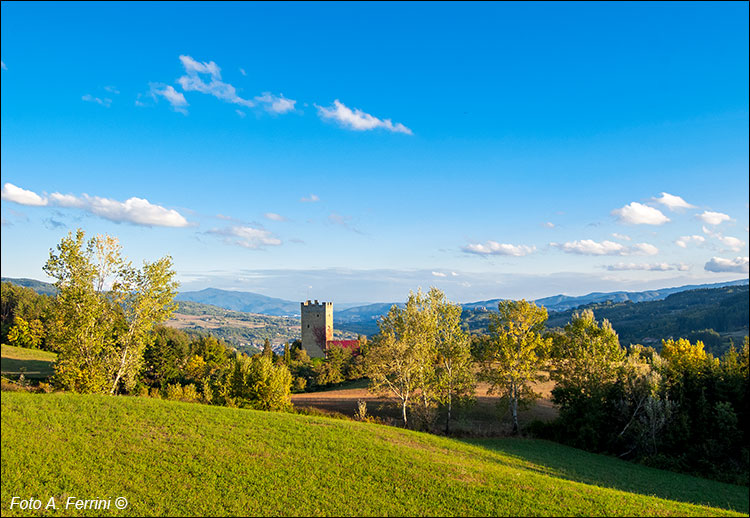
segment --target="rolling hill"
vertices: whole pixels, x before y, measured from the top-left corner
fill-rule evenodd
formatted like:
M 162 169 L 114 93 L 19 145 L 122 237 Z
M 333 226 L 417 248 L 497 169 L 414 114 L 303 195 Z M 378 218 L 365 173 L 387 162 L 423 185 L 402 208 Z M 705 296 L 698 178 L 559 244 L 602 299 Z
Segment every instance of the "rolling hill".
M 514 439 L 461 441 L 387 426 L 319 417 L 228 408 L 144 398 L 53 393 L 39 394 L 4 392 L 2 399 L 2 516 L 51 514 L 43 509 L 33 512 L 10 508 L 11 496 L 55 498 L 60 515 L 142 516 L 291 515 L 307 516 L 354 515 L 546 516 L 607 515 L 642 516 L 748 516 L 747 488 L 665 472 L 539 440 Z M 83 499 L 127 499 L 127 509 L 80 510 L 60 508 L 68 497 Z

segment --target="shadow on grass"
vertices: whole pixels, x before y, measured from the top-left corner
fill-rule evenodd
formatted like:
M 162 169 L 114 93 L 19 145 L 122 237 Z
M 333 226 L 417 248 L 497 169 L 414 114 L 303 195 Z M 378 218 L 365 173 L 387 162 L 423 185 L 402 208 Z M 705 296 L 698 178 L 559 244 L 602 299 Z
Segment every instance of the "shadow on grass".
M 519 458 L 548 469 L 561 478 L 582 483 L 671 500 L 734 510 L 747 514 L 750 510 L 750 501 L 748 497 L 748 488 L 651 468 L 634 463 L 602 455 L 598 455 L 548 441 L 516 438 L 505 439 L 462 439 L 463 442 Z
M 47 360 L 18 359 L 14 358 L 2 357 L 0 361 L 0 369 L 3 376 L 16 378 L 22 374 L 28 379 L 41 380 L 46 380 L 54 374 L 54 362 Z

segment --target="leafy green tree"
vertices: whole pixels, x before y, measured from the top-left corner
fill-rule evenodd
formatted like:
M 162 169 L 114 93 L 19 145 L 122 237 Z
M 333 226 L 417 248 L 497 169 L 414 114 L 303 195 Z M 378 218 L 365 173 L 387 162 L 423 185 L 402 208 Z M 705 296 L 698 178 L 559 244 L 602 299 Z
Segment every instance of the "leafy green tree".
M 172 279 L 174 275 L 169 256 L 150 264 L 145 261 L 142 269 L 137 269 L 121 255 L 121 248 L 116 238 L 99 235 L 86 241 L 84 231 L 79 229 L 60 240 L 56 253 L 52 250 L 43 270 L 56 280 L 57 291 L 55 318 L 49 340 L 59 352 L 55 376 L 57 381 L 63 388 L 80 392 L 107 392 L 114 395 L 122 384 L 127 391 L 133 388 L 142 366 L 143 352 L 147 344 L 152 338 L 151 332 L 154 326 L 168 318 L 175 307 L 173 300 L 177 285 Z
M 476 384 L 473 369 L 473 362 L 471 352 L 471 343 L 468 336 L 461 327 L 461 317 L 462 309 L 460 305 L 450 303 L 445 297 L 442 291 L 432 288 L 428 294 L 431 310 L 435 312 L 435 329 L 432 353 L 434 364 L 434 373 L 431 379 L 432 386 L 429 391 L 437 402 L 446 409 L 446 417 L 445 432 L 449 433 L 453 407 L 456 401 L 472 399 Z
M 411 292 L 404 308 L 394 305 L 384 317 L 378 322 L 379 330 L 368 349 L 366 357 L 366 370 L 371 381 L 371 390 L 378 392 L 389 392 L 399 399 L 405 427 L 408 425 L 407 410 L 420 387 L 424 387 L 427 369 L 431 368 L 429 352 L 434 325 L 430 321 L 432 315 L 426 310 L 427 299 L 419 290 L 416 294 Z
M 345 372 L 351 360 L 352 355 L 350 350 L 339 346 L 333 345 L 327 351 L 325 360 L 317 367 L 317 377 L 316 381 L 318 385 L 330 385 L 340 383 L 345 380 Z
M 271 357 L 273 354 L 269 338 L 265 338 L 264 342 L 263 351 L 263 355 Z
M 43 341 L 45 332 L 44 327 L 40 320 L 36 319 L 28 322 L 20 316 L 16 315 L 14 319 L 14 325 L 9 331 L 7 337 L 8 343 L 15 346 L 29 348 L 39 348 Z
M 274 364 L 273 360 L 264 354 L 251 357 L 242 356 L 235 359 L 231 383 L 232 395 L 240 406 L 245 406 L 262 410 L 284 410 L 290 407 L 291 403 L 290 397 L 292 377 L 287 367 L 282 364 Z
M 501 301 L 498 305 L 499 314 L 490 313 L 489 338 L 483 353 L 483 378 L 490 383 L 489 393 L 499 393 L 508 404 L 511 414 L 513 434 L 517 434 L 519 430 L 518 411 L 521 405 L 538 397 L 531 387 L 532 383 L 546 379 L 539 371 L 544 365 L 552 342 L 551 338 L 543 338 L 541 334 L 547 319 L 547 310 L 524 300 L 519 301 Z
M 551 377 L 557 383 L 552 392 L 552 401 L 560 406 L 559 423 L 567 435 L 578 435 L 576 445 L 587 444 L 596 449 L 601 449 L 608 438 L 606 430 L 613 423 L 611 403 L 613 386 L 618 380 L 618 374 L 623 367 L 626 351 L 620 346 L 617 334 L 606 319 L 599 326 L 591 309 L 573 313 L 572 319 L 554 341 Z M 631 380 L 630 387 L 642 386 L 636 373 L 632 372 L 632 376 L 623 377 Z M 633 418 L 642 409 L 641 399 L 634 409 Z M 645 390 L 635 391 L 631 390 L 628 394 L 643 393 L 643 398 L 647 397 Z

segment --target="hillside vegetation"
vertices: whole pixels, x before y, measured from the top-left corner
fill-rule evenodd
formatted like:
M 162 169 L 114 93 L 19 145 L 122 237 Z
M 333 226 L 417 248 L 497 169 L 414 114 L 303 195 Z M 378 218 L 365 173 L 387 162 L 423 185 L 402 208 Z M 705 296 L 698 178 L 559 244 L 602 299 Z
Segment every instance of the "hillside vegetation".
M 151 399 L 54 393 L 45 395 L 7 392 L 2 395 L 2 516 L 30 515 L 9 507 L 12 496 L 57 499 L 58 514 L 115 515 L 613 515 L 743 516 L 748 514 L 748 489 L 651 469 L 541 441 L 521 440 L 466 443 L 451 439 L 379 425 L 325 418 L 207 406 Z M 83 499 L 127 497 L 127 510 L 62 510 L 60 504 L 69 496 Z
M 569 322 L 573 313 L 585 309 L 593 310 L 597 319 L 608 319 L 618 334 L 622 345 L 638 343 L 660 347 L 661 339 L 678 338 L 701 339 L 715 356 L 719 356 L 728 348 L 730 337 L 737 346 L 742 343 L 743 336 L 747 335 L 750 318 L 749 287 L 745 285 L 685 291 L 670 295 L 663 300 L 642 302 L 602 303 L 592 304 L 565 311 L 549 313 L 547 328 L 561 327 Z M 489 310 L 464 311 L 463 317 L 472 332 L 485 332 L 489 321 Z

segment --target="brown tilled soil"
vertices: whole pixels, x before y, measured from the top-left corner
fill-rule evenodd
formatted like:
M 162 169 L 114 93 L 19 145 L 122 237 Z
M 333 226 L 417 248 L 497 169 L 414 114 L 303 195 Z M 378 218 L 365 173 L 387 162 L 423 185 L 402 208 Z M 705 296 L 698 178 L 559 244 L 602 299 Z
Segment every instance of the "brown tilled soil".
M 392 396 L 379 396 L 362 387 L 363 383 L 357 383 L 357 388 L 347 388 L 317 392 L 296 394 L 292 394 L 292 402 L 296 408 L 313 408 L 319 411 L 342 414 L 352 418 L 357 411 L 359 399 L 366 402 L 368 415 L 377 417 L 396 425 L 400 424 L 401 411 L 398 399 Z M 450 424 L 454 432 L 465 436 L 499 436 L 508 434 L 510 430 L 509 415 L 498 408 L 499 396 L 487 394 L 488 384 L 480 383 L 476 390 L 476 403 L 469 408 L 457 410 L 458 418 Z M 522 427 L 534 420 L 548 421 L 557 417 L 557 410 L 550 400 L 550 393 L 555 384 L 550 381 L 535 385 L 535 391 L 543 396 L 527 409 L 519 412 L 519 420 Z M 436 427 L 443 428 L 443 422 Z

